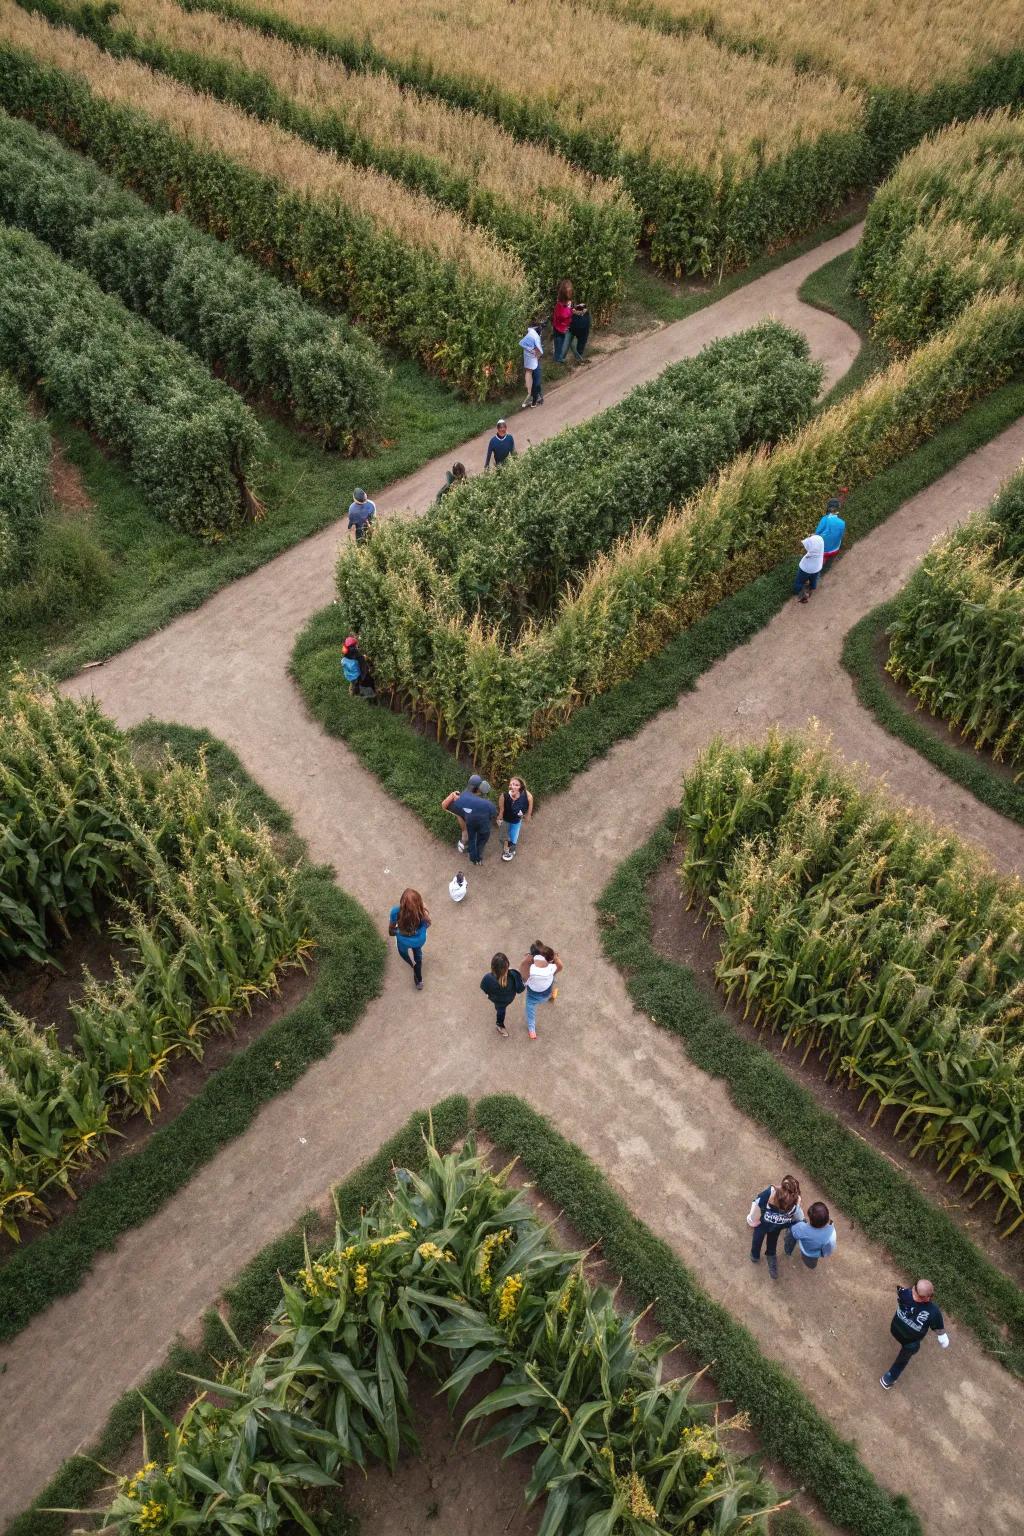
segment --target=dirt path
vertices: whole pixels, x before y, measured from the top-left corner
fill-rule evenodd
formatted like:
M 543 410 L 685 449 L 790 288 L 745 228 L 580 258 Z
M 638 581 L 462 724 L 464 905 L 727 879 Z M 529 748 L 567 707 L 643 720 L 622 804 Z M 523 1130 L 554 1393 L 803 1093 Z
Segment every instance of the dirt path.
M 93 1434 L 120 1393 L 144 1374 L 244 1262 L 422 1106 L 449 1092 L 518 1091 L 590 1152 L 641 1216 L 789 1369 L 885 1484 L 909 1494 L 933 1536 L 1008 1536 L 1024 1528 L 1024 1506 L 1011 1447 L 1024 1445 L 1024 1393 L 953 1324 L 950 1352 L 927 1348 L 889 1397 L 876 1384 L 893 1351 L 888 1331 L 895 1274 L 887 1257 L 837 1213 L 841 1247 L 833 1263 L 814 1274 L 791 1264 L 776 1287 L 746 1261 L 743 1217 L 750 1197 L 790 1160 L 733 1106 L 723 1085 L 695 1070 L 679 1047 L 632 1007 L 619 976 L 602 958 L 591 903 L 616 866 L 676 799 L 681 771 L 712 734 L 757 735 L 770 720 L 801 724 L 813 710 L 833 728 L 839 747 L 887 775 L 893 787 L 985 844 L 1004 867 L 1024 865 L 1024 830 L 1001 821 L 875 727 L 857 705 L 837 658 L 843 633 L 863 612 L 896 590 L 930 539 L 988 497 L 1024 454 L 1024 424 L 1019 424 L 912 501 L 849 553 L 809 606 L 793 605 L 705 676 L 698 688 L 578 778 L 570 793 L 542 807 L 513 866 L 491 858 L 472 875 L 469 900 L 455 908 L 445 893 L 456 859 L 306 715 L 284 672 L 293 637 L 308 614 L 330 599 L 334 531 L 309 541 L 77 683 L 125 725 L 152 714 L 210 728 L 229 742 L 265 788 L 293 812 L 298 832 L 381 922 L 403 885 L 420 887 L 434 911 L 421 996 L 393 953 L 385 990 L 360 1024 L 150 1221 L 97 1261 L 88 1280 L 5 1347 L 2 1516 L 18 1510 L 68 1452 Z M 575 418 L 599 407 L 675 357 L 772 312 L 806 327 L 836 376 L 850 360 L 852 332 L 794 300 L 806 273 L 854 242 L 854 231 L 574 380 L 529 427 L 538 435 Z M 520 1013 L 508 1043 L 498 1039 L 477 985 L 496 946 L 517 958 L 535 935 L 556 943 L 568 965 L 560 1000 L 540 1013 L 540 1042 L 528 1044 Z M 380 506 L 423 506 L 439 482 L 436 465 L 379 499 Z

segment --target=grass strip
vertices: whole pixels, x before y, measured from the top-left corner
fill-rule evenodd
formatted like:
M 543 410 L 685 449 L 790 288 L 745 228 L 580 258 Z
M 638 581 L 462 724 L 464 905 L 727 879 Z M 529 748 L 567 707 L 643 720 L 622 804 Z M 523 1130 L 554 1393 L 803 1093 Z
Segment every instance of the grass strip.
M 175 1119 L 156 1131 L 136 1153 L 117 1162 L 77 1202 L 58 1225 L 11 1255 L 0 1271 L 0 1340 L 9 1339 L 58 1297 L 73 1292 L 87 1274 L 98 1251 L 113 1248 L 121 1233 L 143 1224 L 224 1145 L 246 1129 L 262 1105 L 297 1082 L 310 1064 L 329 1053 L 337 1035 L 349 1031 L 381 986 L 386 948 L 369 916 L 356 901 L 337 888 L 329 868 L 308 866 L 301 872 L 301 891 L 310 911 L 317 944 L 317 974 L 310 990 L 294 1010 L 276 1021 L 214 1073 Z M 128 734 L 134 742 L 152 751 L 167 747 L 187 762 L 205 748 L 213 782 L 220 792 L 238 794 L 243 807 L 260 816 L 283 840 L 285 857 L 296 858 L 303 850 L 286 814 L 253 783 L 232 751 L 205 733 L 184 727 L 149 723 Z
M 727 599 L 644 664 L 627 680 L 576 711 L 564 726 L 522 755 L 516 768 L 539 799 L 568 789 L 575 776 L 621 740 L 635 735 L 651 719 L 693 688 L 702 674 L 734 648 L 750 640 L 791 599 L 794 559 L 787 559 Z M 417 731 L 406 717 L 350 697 L 340 674 L 340 647 L 347 631 L 336 604 L 314 615 L 295 643 L 290 670 L 314 716 L 328 733 L 344 740 L 389 793 L 414 812 L 433 833 L 446 839 L 452 832 L 451 818 L 438 809 L 440 801 L 464 776 L 462 767 L 444 747 Z M 910 455 L 852 493 L 846 504 L 846 548 L 876 528 L 905 502 L 1010 425 L 1024 412 L 1024 381 L 1017 379 L 997 390 Z
M 904 1496 L 890 1494 L 875 1481 L 850 1442 L 844 1441 L 782 1368 L 764 1356 L 750 1333 L 709 1297 L 671 1249 L 636 1218 L 583 1150 L 563 1138 L 545 1118 L 513 1095 L 491 1095 L 475 1106 L 475 1122 L 502 1150 L 518 1155 L 542 1194 L 559 1206 L 584 1241 L 601 1243 L 603 1253 L 638 1305 L 656 1304 L 658 1324 L 701 1360 L 712 1362 L 715 1386 L 750 1416 L 766 1452 L 781 1463 L 819 1501 L 831 1520 L 860 1536 L 906 1536 L 922 1532 L 920 1522 Z
M 652 946 L 648 882 L 672 850 L 676 812 L 671 812 L 651 839 L 621 864 L 597 902 L 605 954 L 624 974 L 633 1003 L 661 1027 L 680 1037 L 688 1056 L 699 1069 L 726 1081 L 736 1107 L 780 1142 L 867 1237 L 884 1247 L 901 1271 L 932 1277 L 945 1309 L 973 1331 L 984 1349 L 1012 1374 L 1024 1377 L 1024 1293 L 986 1257 L 952 1221 L 935 1207 L 901 1170 L 855 1135 L 800 1085 L 765 1047 L 740 1035 L 699 985 L 689 968 L 661 957 Z
M 165 1414 L 172 1414 L 190 1388 L 180 1380 L 182 1372 L 215 1377 L 225 1356 L 235 1354 L 235 1347 L 221 1324 L 221 1313 L 212 1308 L 204 1317 L 201 1343 L 195 1349 L 178 1340 L 171 1348 L 165 1361 L 137 1388 L 130 1389 L 115 1404 L 97 1441 L 86 1452 L 68 1458 L 30 1507 L 8 1524 L 5 1536 L 64 1536 L 66 1518 L 45 1509 L 82 1507 L 104 1483 L 107 1475 L 96 1462 L 110 1464 L 123 1455 L 140 1429 L 142 1393 Z M 438 1150 L 447 1151 L 469 1130 L 469 1103 L 463 1096 L 451 1096 L 426 1111 L 416 1111 L 403 1127 L 334 1191 L 343 1220 L 350 1219 L 386 1189 L 393 1165 L 419 1170 L 424 1166 L 425 1132 L 431 1121 Z M 279 1272 L 297 1269 L 303 1260 L 303 1232 L 317 1224 L 309 1212 L 293 1230 L 262 1249 L 241 1272 L 223 1298 L 224 1314 L 244 1350 L 253 1344 L 280 1303 Z
M 846 634 L 841 659 L 854 684 L 859 701 L 888 733 L 904 742 L 955 783 L 996 812 L 1024 826 L 1024 782 L 1018 785 L 998 774 L 983 755 L 971 747 L 960 745 L 951 730 L 948 741 L 938 736 L 918 719 L 921 710 L 896 700 L 885 686 L 877 652 L 878 642 L 896 616 L 900 600 L 899 596 L 871 610 Z

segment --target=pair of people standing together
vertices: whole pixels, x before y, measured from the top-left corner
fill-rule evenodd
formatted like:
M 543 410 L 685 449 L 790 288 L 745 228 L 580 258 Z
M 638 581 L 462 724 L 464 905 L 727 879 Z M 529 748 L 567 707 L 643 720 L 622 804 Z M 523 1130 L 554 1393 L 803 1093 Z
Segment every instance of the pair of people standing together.
M 800 1185 L 794 1176 L 786 1174 L 778 1186 L 770 1186 L 754 1197 L 747 1218 L 747 1225 L 752 1228 L 751 1263 L 760 1263 L 762 1246 L 766 1248 L 767 1266 L 770 1279 L 778 1279 L 777 1246 L 780 1233 L 784 1236 L 784 1250 L 787 1257 L 799 1246 L 802 1261 L 807 1268 L 815 1268 L 820 1259 L 830 1256 L 835 1250 L 837 1239 L 827 1206 L 822 1202 L 811 1203 L 805 1216 L 800 1204 Z
M 500 951 L 493 956 L 490 971 L 481 979 L 481 989 L 496 1008 L 496 1029 L 502 1038 L 508 1038 L 508 1031 L 505 1024 L 507 1009 L 518 996 L 525 994 L 525 1006 L 528 1035 L 531 1040 L 537 1040 L 536 1010 L 545 1003 L 555 1001 L 559 991 L 554 981 L 563 966 L 560 958 L 554 950 L 540 941 L 535 941 L 518 969 L 512 968 L 507 955 Z
M 457 844 L 457 852 L 468 851 L 470 863 L 480 864 L 495 820 L 504 823 L 506 830 L 502 860 L 509 863 L 515 858 L 522 826 L 531 818 L 534 806 L 533 797 L 522 779 L 516 776 L 510 778 L 507 790 L 502 792 L 496 804 L 490 797 L 490 785 L 478 774 L 472 774 L 463 792 L 454 791 L 441 802 L 441 808 L 455 816 L 459 822 L 460 834 Z

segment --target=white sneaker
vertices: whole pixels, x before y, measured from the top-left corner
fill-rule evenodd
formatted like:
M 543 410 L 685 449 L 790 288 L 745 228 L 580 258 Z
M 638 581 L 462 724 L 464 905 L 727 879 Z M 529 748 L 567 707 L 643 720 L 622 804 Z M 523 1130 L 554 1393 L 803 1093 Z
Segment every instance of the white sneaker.
M 515 856 L 515 850 L 511 848 L 504 850 L 501 856 L 503 861 L 508 862 L 513 860 Z
M 457 841 L 457 851 L 460 853 L 464 853 L 466 850 L 466 843 L 461 839 Z

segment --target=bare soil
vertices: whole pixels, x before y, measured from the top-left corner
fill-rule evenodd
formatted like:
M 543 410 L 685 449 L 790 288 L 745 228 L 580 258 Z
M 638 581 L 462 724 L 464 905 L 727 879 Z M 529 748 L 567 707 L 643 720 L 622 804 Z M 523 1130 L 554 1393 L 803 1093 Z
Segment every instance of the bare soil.
M 875 1118 L 872 1105 L 863 1112 L 858 1111 L 859 1090 L 849 1088 L 843 1078 L 827 1078 L 827 1066 L 817 1054 L 801 1055 L 785 1048 L 781 1035 L 755 1027 L 743 1017 L 742 1005 L 729 1001 L 715 978 L 715 966 L 721 954 L 716 929 L 704 933 L 705 921 L 694 909 L 687 910 L 675 872 L 683 856 L 682 844 L 677 844 L 649 884 L 652 945 L 662 957 L 687 967 L 733 1029 L 744 1038 L 766 1049 L 799 1084 L 811 1092 L 821 1107 L 841 1121 L 849 1131 L 902 1171 L 931 1203 L 948 1215 L 989 1259 L 1018 1284 L 1024 1284 L 1024 1244 L 1021 1227 L 1008 1242 L 1001 1241 L 993 1219 L 998 1202 L 990 1199 L 972 1207 L 973 1196 L 962 1196 L 955 1180 L 951 1185 L 930 1160 L 910 1158 L 904 1142 L 895 1140 L 894 1129 L 899 1111 L 889 1108 Z

